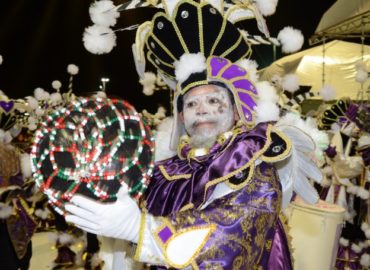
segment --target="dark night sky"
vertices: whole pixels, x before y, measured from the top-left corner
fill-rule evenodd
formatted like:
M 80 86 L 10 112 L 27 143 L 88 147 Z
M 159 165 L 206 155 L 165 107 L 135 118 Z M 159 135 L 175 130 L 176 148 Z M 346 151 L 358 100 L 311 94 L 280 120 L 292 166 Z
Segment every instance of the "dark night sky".
M 97 90 L 102 77 L 109 77 L 110 81 L 106 89 L 109 95 L 119 96 L 129 101 L 140 111 L 145 108 L 154 113 L 159 103 L 168 108 L 169 100 L 169 95 L 167 91 L 160 91 L 149 97 L 141 93 L 141 89 L 135 69 L 131 52 L 131 46 L 134 41 L 135 33 L 126 31 L 118 33 L 117 45 L 109 55 L 94 55 L 85 50 L 82 41 L 82 35 L 84 28 L 92 24 L 89 18 L 88 9 L 92 0 L 0 0 L 0 53 L 4 60 L 0 68 L 0 89 L 6 93 L 10 98 L 22 98 L 33 93 L 35 88 L 41 87 L 52 92 L 51 81 L 60 80 L 63 85 L 62 92 L 66 90 L 68 80 L 67 65 L 73 63 L 79 67 L 79 73 L 74 80 L 74 91 L 77 95 Z M 276 36 L 283 27 L 288 25 L 302 30 L 306 39 L 304 47 L 308 47 L 307 39 L 313 34 L 323 13 L 333 4 L 336 0 L 280 0 L 275 14 L 266 19 L 272 36 Z M 121 14 L 116 27 L 123 27 L 149 20 L 153 14 L 153 10 L 147 8 L 139 10 L 127 11 Z M 254 48 L 253 56 L 261 67 L 268 65 L 272 60 L 272 47 L 259 46 Z M 248 27 L 254 27 L 254 22 L 250 21 L 244 25 Z M 124 1 L 114 1 L 116 5 Z

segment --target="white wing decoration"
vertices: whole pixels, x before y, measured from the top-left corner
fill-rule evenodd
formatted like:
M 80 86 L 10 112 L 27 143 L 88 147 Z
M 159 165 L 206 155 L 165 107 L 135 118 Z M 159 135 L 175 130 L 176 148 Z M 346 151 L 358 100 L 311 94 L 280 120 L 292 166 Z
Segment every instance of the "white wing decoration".
M 323 132 L 312 126 L 307 126 L 303 120 L 296 116 L 289 115 L 286 117 L 281 119 L 275 126 L 276 130 L 281 132 L 290 139 L 291 147 L 291 154 L 285 159 L 275 163 L 282 186 L 283 194 L 283 209 L 288 206 L 293 195 L 293 191 L 308 203 L 313 204 L 319 200 L 319 196 L 316 190 L 310 182 L 310 179 L 320 183 L 322 178 L 322 172 L 313 160 L 319 144 L 323 149 L 324 147 L 323 141 L 328 141 L 327 135 Z M 320 138 L 321 141 L 314 140 L 313 138 Z

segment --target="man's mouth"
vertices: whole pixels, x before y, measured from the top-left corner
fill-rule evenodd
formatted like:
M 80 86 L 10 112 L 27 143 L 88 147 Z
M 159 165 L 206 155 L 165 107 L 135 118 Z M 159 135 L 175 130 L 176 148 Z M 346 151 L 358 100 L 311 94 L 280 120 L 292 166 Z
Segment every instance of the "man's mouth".
M 194 129 L 195 128 L 199 128 L 212 126 L 216 123 L 213 121 L 200 121 L 193 124 Z

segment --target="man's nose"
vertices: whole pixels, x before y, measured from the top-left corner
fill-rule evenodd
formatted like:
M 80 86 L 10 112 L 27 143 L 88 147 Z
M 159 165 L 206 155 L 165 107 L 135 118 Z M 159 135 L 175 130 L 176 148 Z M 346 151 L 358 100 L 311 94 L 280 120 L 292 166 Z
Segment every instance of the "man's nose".
M 203 104 L 204 103 L 200 103 L 197 107 L 196 114 L 199 115 L 204 115 L 208 114 L 208 112 Z

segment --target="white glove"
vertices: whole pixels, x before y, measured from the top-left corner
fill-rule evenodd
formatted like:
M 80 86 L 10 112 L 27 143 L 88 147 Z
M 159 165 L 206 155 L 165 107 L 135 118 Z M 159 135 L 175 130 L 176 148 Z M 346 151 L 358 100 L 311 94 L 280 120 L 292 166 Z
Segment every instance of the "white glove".
M 137 204 L 129 195 L 126 188 L 122 187 L 117 195 L 117 201 L 113 203 L 100 203 L 79 195 L 72 196 L 71 203 L 66 204 L 65 208 L 68 213 L 65 218 L 67 222 L 73 223 L 78 227 L 88 232 L 98 235 L 109 237 L 122 239 L 137 243 L 139 234 L 141 217 L 141 212 Z

